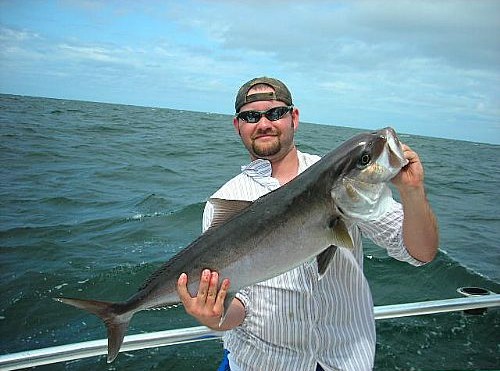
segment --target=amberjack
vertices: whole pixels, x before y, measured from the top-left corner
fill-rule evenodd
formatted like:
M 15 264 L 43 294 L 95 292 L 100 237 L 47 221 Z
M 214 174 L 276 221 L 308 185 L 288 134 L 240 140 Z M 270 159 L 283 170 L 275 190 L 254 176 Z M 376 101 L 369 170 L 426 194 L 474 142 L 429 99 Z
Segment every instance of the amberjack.
M 134 295 L 124 302 L 112 302 L 59 297 L 53 299 L 88 311 L 101 318 L 107 327 L 108 345 L 108 362 L 112 362 L 117 356 L 133 314 L 143 310 L 162 308 L 177 304 L 180 300 L 176 290 L 178 277 L 185 272 L 189 278 L 188 289 L 194 297 L 197 292 L 202 271 L 208 269 L 218 272 L 220 279 L 229 278 L 231 283 L 224 304 L 226 310 L 238 291 L 242 288 L 277 276 L 313 259 L 317 260 L 318 280 L 325 274 L 337 248 L 353 248 L 346 222 L 349 218 L 369 218 L 378 212 L 386 197 L 390 197 L 387 184 L 407 163 L 400 143 L 392 127 L 360 134 L 348 140 L 327 154 L 290 182 L 252 202 L 228 200 L 211 198 L 215 210 L 212 226 L 195 240 L 165 263 L 149 277 Z

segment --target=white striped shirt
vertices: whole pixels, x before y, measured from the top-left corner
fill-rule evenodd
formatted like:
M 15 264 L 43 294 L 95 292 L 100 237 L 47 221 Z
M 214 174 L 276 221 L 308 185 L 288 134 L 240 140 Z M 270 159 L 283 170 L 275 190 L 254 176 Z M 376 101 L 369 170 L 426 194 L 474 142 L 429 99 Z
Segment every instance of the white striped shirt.
M 392 199 L 384 216 L 374 221 L 358 221 L 348 226 L 355 246 L 352 251 L 342 248 L 338 249 L 325 276 L 318 280 L 316 259 L 279 276 L 243 289 L 236 295 L 245 306 L 246 316 L 242 325 L 224 333 L 224 347 L 230 351 L 229 358 L 232 370 L 312 370 L 316 370 L 317 362 L 326 370 L 368 370 L 373 368 L 375 349 L 375 327 L 372 298 L 368 283 L 363 273 L 363 254 L 361 234 L 387 250 L 390 256 L 414 265 L 424 264 L 409 255 L 403 243 L 402 234 L 403 211 L 400 204 Z M 278 180 L 271 177 L 271 163 L 266 160 L 257 160 L 242 168 L 242 172 L 222 186 L 212 197 L 225 199 L 253 201 L 280 186 Z M 316 156 L 298 152 L 300 173 L 320 159 Z M 214 205 L 209 200 L 206 205 L 203 220 L 203 230 L 207 229 L 211 223 Z

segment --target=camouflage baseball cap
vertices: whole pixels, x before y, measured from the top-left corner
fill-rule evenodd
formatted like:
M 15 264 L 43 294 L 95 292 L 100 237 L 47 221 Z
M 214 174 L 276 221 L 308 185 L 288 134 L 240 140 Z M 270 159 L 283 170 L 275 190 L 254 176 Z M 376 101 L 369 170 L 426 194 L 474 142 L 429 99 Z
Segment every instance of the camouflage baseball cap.
M 259 77 L 251 80 L 244 84 L 238 91 L 235 102 L 235 109 L 237 114 L 242 106 L 255 101 L 276 100 L 284 102 L 288 106 L 292 105 L 292 97 L 290 92 L 284 83 L 277 79 L 266 77 Z M 258 93 L 247 95 L 250 89 L 257 84 L 265 84 L 271 86 L 274 90 L 274 92 Z

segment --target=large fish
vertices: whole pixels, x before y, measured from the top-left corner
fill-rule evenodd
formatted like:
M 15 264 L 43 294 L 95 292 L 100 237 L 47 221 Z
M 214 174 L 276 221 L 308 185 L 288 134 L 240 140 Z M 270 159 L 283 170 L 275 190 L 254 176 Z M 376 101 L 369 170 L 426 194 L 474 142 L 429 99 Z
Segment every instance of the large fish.
M 318 263 L 318 280 L 326 272 L 337 248 L 352 248 L 352 242 L 344 221 L 346 217 L 369 217 L 376 213 L 390 193 L 386 183 L 406 165 L 401 146 L 393 129 L 387 128 L 378 131 L 357 135 L 326 155 L 289 183 L 251 203 L 242 201 L 231 201 L 220 199 L 210 199 L 215 206 L 214 221 L 212 227 L 154 272 L 137 293 L 126 301 L 114 303 L 101 301 L 65 298 L 54 298 L 59 301 L 88 311 L 100 317 L 106 323 L 108 339 L 108 363 L 116 358 L 132 316 L 139 311 L 171 305 L 179 302 L 176 286 L 179 275 L 184 272 L 188 274 L 189 280 L 188 288 L 192 295 L 196 294 L 202 270 L 207 268 L 218 272 L 221 279 L 230 278 L 231 286 L 224 303 L 226 310 L 238 289 L 279 275 L 315 258 Z

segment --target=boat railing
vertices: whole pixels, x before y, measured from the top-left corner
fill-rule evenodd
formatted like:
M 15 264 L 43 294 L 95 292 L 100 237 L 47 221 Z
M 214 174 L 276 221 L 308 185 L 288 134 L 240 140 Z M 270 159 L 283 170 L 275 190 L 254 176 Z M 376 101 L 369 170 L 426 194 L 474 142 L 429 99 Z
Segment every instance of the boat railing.
M 0 370 L 5 371 L 37 366 L 73 360 L 107 354 L 107 339 L 103 339 L 19 352 L 0 356 Z M 376 320 L 459 311 L 471 312 L 500 306 L 500 294 L 489 295 L 431 301 L 379 306 L 374 307 L 374 315 Z M 126 336 L 120 352 L 128 352 L 143 349 L 216 339 L 220 338 L 223 334 L 202 326 L 162 331 Z

